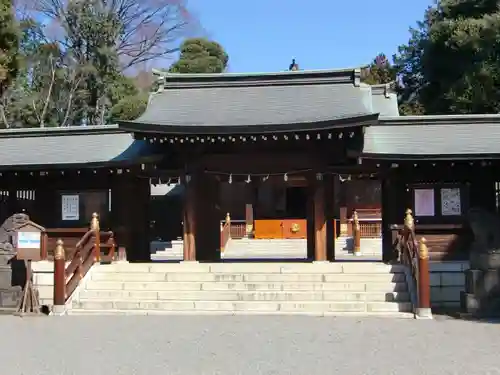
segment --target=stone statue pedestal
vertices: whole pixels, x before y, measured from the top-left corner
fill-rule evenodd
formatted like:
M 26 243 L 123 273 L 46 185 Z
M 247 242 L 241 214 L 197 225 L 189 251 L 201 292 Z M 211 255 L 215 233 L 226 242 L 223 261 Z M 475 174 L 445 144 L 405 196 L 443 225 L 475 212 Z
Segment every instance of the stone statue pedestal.
M 22 289 L 21 284 L 17 282 L 16 278 L 22 279 L 18 277 L 18 273 L 16 270 L 13 278 L 13 270 L 19 269 L 21 273 L 24 266 L 19 264 L 20 261 L 10 259 L 15 255 L 10 251 L 0 250 L 0 309 L 5 309 L 16 308 L 22 296 Z
M 488 317 L 500 317 L 500 269 L 488 269 L 484 270 L 476 269 L 470 269 L 465 272 L 466 276 L 466 290 L 462 295 L 462 305 L 466 312 L 475 316 Z
M 26 280 L 26 267 L 24 261 L 15 259 L 16 251 L 12 243 L 12 238 L 15 228 L 29 221 L 29 216 L 23 213 L 17 213 L 6 219 L 0 227 L 0 310 L 5 309 L 16 308 L 22 297 L 22 290 Z

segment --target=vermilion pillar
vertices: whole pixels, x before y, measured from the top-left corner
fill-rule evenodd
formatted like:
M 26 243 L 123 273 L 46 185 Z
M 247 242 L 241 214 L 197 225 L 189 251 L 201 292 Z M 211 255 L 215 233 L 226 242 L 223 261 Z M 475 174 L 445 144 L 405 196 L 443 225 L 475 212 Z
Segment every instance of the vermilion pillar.
M 196 261 L 196 243 L 195 228 L 196 224 L 195 211 L 196 199 L 195 182 L 191 175 L 187 174 L 183 177 L 183 181 L 185 188 L 184 206 L 183 215 L 183 255 L 184 261 Z
M 327 261 L 327 256 L 326 220 L 325 211 L 325 189 L 323 177 L 321 174 L 317 174 L 316 177 L 314 193 L 314 228 L 315 242 L 314 261 Z

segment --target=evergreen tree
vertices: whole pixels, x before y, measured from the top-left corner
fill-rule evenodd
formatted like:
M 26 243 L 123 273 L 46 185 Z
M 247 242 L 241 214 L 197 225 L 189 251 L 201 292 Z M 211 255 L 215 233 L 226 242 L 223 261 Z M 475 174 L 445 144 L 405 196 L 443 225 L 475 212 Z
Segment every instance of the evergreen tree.
M 229 58 L 228 55 L 224 49 L 219 43 L 202 38 L 194 38 L 188 39 L 181 45 L 179 60 L 170 67 L 169 71 L 175 73 L 221 73 L 226 70 Z
M 439 0 L 437 4 L 427 9 L 423 21 L 419 22 L 416 28 L 411 29 L 411 37 L 408 44 L 400 47 L 396 60 L 404 91 L 403 97 L 405 102 L 415 107 L 419 106 L 428 114 L 500 113 L 500 42 L 500 13 L 497 0 Z

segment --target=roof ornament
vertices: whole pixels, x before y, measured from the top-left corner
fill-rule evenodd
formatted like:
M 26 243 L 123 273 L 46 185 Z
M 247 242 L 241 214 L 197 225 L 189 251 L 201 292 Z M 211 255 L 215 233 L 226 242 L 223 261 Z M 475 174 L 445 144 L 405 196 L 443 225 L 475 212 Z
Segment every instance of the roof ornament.
M 165 86 L 166 82 L 166 72 L 156 69 L 152 69 L 152 73 L 155 78 L 155 82 L 159 85 L 158 86 L 157 92 L 161 92 L 164 91 Z
M 295 59 L 292 59 L 292 63 L 289 66 L 289 71 L 298 71 L 299 69 L 299 65 L 297 64 Z

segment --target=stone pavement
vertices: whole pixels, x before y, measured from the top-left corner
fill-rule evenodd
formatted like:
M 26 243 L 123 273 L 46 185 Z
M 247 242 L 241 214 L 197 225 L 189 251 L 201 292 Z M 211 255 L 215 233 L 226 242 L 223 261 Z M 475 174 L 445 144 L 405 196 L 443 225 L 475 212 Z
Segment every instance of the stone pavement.
M 439 318 L 433 321 L 341 317 L 335 318 L 244 316 L 219 317 L 211 316 L 104 316 L 19 318 L 0 315 L 0 365 L 2 375 L 153 375 L 197 375 L 210 374 L 245 375 L 274 374 L 300 375 L 365 374 L 373 375 L 408 374 L 423 375 L 500 374 L 500 363 L 498 356 L 500 349 L 500 324 L 482 323 Z

